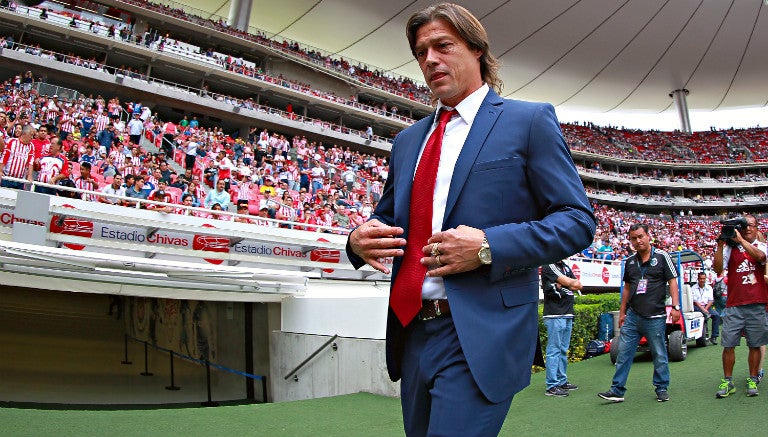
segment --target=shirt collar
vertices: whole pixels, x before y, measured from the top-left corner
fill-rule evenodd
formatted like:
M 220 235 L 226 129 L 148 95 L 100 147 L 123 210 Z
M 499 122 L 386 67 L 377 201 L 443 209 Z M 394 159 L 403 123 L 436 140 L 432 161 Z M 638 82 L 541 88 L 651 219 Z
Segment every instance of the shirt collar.
M 467 124 L 472 125 L 474 119 L 481 105 L 490 89 L 488 85 L 484 83 L 483 85 L 464 99 L 454 108 L 445 105 L 441 102 L 438 102 L 437 110 L 434 117 L 433 123 L 437 123 L 437 117 L 443 107 L 447 110 L 455 109 L 459 114 L 462 119 L 464 119 Z

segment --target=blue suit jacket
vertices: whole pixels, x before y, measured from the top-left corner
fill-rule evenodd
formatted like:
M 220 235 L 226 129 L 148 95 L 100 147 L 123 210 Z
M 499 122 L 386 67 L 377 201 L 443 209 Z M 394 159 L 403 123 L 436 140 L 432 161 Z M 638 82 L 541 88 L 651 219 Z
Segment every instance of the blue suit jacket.
M 490 244 L 493 262 L 476 270 L 443 277 L 457 333 L 471 372 L 482 392 L 492 402 L 503 401 L 529 384 L 531 365 L 537 340 L 538 267 L 566 258 L 591 244 L 595 229 L 594 216 L 551 105 L 503 99 L 490 90 L 480 108 L 458 158 L 450 185 L 442 230 L 464 225 L 484 230 Z M 386 224 L 403 227 L 408 238 L 409 206 L 413 176 L 421 146 L 434 119 L 431 115 L 399 133 L 393 144 L 388 178 L 379 203 L 372 217 Z M 402 345 L 409 330 L 401 325 L 390 309 L 387 330 L 387 361 L 390 378 L 399 380 Z M 364 262 L 348 249 L 350 260 L 358 269 Z M 397 275 L 401 257 L 394 260 L 392 275 Z

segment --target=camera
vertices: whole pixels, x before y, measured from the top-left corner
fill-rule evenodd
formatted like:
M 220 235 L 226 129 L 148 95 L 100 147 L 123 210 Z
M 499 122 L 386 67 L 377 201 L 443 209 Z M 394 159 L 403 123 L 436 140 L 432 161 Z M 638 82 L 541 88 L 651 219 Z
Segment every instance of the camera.
M 718 240 L 725 240 L 728 245 L 734 247 L 738 244 L 732 240 L 736 235 L 735 230 L 739 230 L 740 232 L 746 229 L 748 226 L 747 220 L 743 217 L 737 217 L 724 220 L 720 220 L 722 227 L 720 237 L 719 235 Z

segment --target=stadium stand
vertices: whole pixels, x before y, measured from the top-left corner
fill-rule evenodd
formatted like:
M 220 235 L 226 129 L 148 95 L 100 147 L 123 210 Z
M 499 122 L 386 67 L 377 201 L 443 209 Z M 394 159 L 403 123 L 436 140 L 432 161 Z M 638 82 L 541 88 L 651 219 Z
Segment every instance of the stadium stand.
M 116 85 L 82 93 L 72 90 L 52 92 L 59 85 L 39 81 L 44 74 L 27 65 L 10 64 L 14 74 L 3 82 L 0 101 L 5 117 L 0 117 L 0 136 L 17 137 L 23 124 L 48 127 L 48 141 L 61 140 L 61 169 L 40 168 L 44 177 L 26 185 L 25 189 L 49 189 L 50 194 L 137 208 L 148 225 L 167 224 L 168 217 L 194 220 L 196 228 L 223 226 L 233 242 L 240 237 L 302 240 L 304 247 L 321 238 L 340 237 L 371 216 L 388 174 L 386 147 L 397 131 L 428 111 L 429 95 L 424 87 L 406 79 L 390 77 L 376 69 L 295 43 L 269 39 L 260 31 L 245 33 L 229 29 L 224 23 L 156 4 L 131 0 L 123 3 L 144 7 L 149 12 L 199 25 L 283 54 L 292 62 L 305 63 L 340 76 L 349 83 L 362 84 L 413 101 L 413 107 L 367 101 L 363 94 L 346 97 L 315 84 L 315 69 L 309 75 L 271 70 L 236 51 L 208 47 L 171 35 L 148 32 L 137 33 L 109 17 L 85 17 L 79 12 L 65 10 L 49 11 L 43 20 L 37 8 L 0 11 L 33 20 L 116 44 L 106 57 L 93 56 L 73 46 L 90 40 L 74 38 L 63 48 L 28 31 L 21 45 L 19 33 L 5 28 L 0 48 L 37 57 L 58 68 L 75 66 L 81 73 L 104 72 Z M 653 227 L 656 246 L 668 250 L 693 249 L 710 261 L 721 218 L 729 212 L 752 211 L 763 219 L 768 192 L 767 130 L 763 128 L 716 130 L 694 133 L 631 130 L 587 124 L 562 124 L 562 129 L 595 210 L 599 226 L 594 242 L 581 253 L 585 258 L 615 263 L 632 252 L 626 234 L 631 223 L 646 222 Z M 275 114 L 280 121 L 269 126 L 253 116 L 249 129 L 233 129 L 205 114 L 190 110 L 174 113 L 166 101 L 154 100 L 147 109 L 122 77 L 188 92 L 187 99 L 175 103 L 184 109 L 195 97 L 228 104 L 232 112 Z M 146 59 L 174 59 L 175 68 L 188 68 L 196 75 L 220 73 L 251 86 L 272 85 L 272 102 L 204 80 L 163 80 L 161 67 L 150 68 Z M 287 108 L 284 101 L 298 103 L 297 94 L 313 104 L 320 101 L 354 109 L 354 117 L 326 114 L 314 118 Z M 204 207 L 205 198 L 223 180 L 231 208 Z M 319 126 L 327 130 L 353 134 L 357 140 L 324 141 L 308 127 Z M 128 123 L 138 113 L 142 131 L 138 145 L 130 144 Z M 60 158 L 42 138 L 36 160 Z M 144 52 L 142 61 L 132 63 L 119 52 L 128 52 L 127 44 Z M 304 132 L 288 129 L 295 120 L 304 122 Z M 297 252 L 316 264 L 317 252 Z M 163 162 L 173 162 L 173 170 L 165 175 Z M 92 165 L 89 176 L 83 176 L 84 161 Z M 217 239 L 216 232 L 209 229 L 205 241 Z M 63 236 L 60 244 L 73 244 L 72 236 Z M 291 267 L 312 269 L 298 260 Z M 111 186 L 118 173 L 125 182 Z M 143 182 L 137 190 L 130 182 L 139 179 Z M 120 210 L 110 216 L 119 224 Z M 371 125 L 371 133 L 357 126 Z M 183 232 L 185 223 L 172 230 Z M 116 131 L 111 138 L 110 122 Z
M 138 103 L 124 97 L 92 98 L 74 92 L 68 100 L 45 94 L 32 71 L 26 71 L 4 81 L 3 107 L 9 121 L 4 134 L 16 137 L 22 124 L 47 125 L 52 137 L 60 136 L 73 184 L 78 178 L 81 162 L 88 159 L 94 165 L 90 175 L 101 191 L 112 182 L 107 160 L 110 156 L 117 174 L 146 178 L 145 195 L 158 199 L 156 169 L 164 159 L 175 161 L 181 169 L 188 151 L 195 154 L 190 178 L 182 177 L 183 169 L 169 175 L 166 204 L 111 195 L 120 204 L 202 217 L 212 220 L 228 220 L 303 230 L 339 233 L 360 223 L 371 214 L 387 174 L 386 157 L 336 145 L 327 145 L 303 136 L 254 127 L 247 135 L 227 134 L 218 126 L 190 122 L 188 114 L 177 120 L 163 119 L 156 113 L 141 119 L 144 132 L 141 146 L 132 146 L 127 140 L 126 124 Z M 734 207 L 760 212 L 768 194 L 765 160 L 768 131 L 764 128 L 716 130 L 692 133 L 628 130 L 585 123 L 561 125 L 601 224 L 594 243 L 582 253 L 590 258 L 619 259 L 631 251 L 625 233 L 631 222 L 644 221 L 654 226 L 658 246 L 670 250 L 694 249 L 708 256 L 719 228 L 716 220 Z M 302 80 L 267 73 L 254 63 L 236 55 L 207 49 L 166 36 L 136 35 L 108 20 L 83 20 L 70 11 L 49 12 L 45 21 L 64 27 L 72 27 L 108 38 L 145 46 L 151 50 L 275 84 L 289 90 L 355 107 L 371 116 L 383 115 L 409 124 L 413 119 L 316 89 Z M 262 33 L 245 34 L 226 28 L 220 23 L 150 3 L 149 10 L 189 21 L 315 61 L 357 78 L 378 77 L 376 84 L 396 94 L 402 85 L 392 78 L 382 78 L 364 68 L 350 68 L 348 61 L 332 59 L 293 43 L 268 40 Z M 134 66 L 107 65 L 73 52 L 59 54 L 42 44 L 18 45 L 10 34 L 0 39 L 0 46 L 87 69 L 149 81 L 157 80 Z M 225 180 L 233 210 L 217 212 L 197 207 L 220 178 Z M 202 88 L 193 92 L 246 108 L 279 113 L 288 121 L 300 116 L 233 95 L 218 94 Z M 83 130 L 86 118 L 106 111 L 118 129 L 111 153 L 95 139 L 109 126 L 97 122 L 90 131 Z M 106 195 L 74 189 L 83 199 L 104 199 Z M 169 122 L 176 126 L 170 136 L 166 128 Z M 192 194 L 190 204 L 183 203 L 187 193 Z M 340 204 L 346 207 L 340 216 L 336 210 Z M 330 119 L 319 122 L 338 127 Z M 38 17 L 32 8 L 25 14 Z M 87 147 L 96 150 L 90 156 Z

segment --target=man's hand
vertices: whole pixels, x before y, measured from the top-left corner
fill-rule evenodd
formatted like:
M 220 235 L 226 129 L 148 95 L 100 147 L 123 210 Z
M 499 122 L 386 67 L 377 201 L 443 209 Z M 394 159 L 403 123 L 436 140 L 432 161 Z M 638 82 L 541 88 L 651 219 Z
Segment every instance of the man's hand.
M 375 219 L 373 219 L 356 228 L 349 236 L 349 241 L 352 251 L 359 256 L 368 264 L 375 269 L 386 274 L 390 273 L 389 268 L 378 260 L 388 257 L 403 256 L 404 252 L 403 248 L 406 244 L 406 239 L 397 237 L 403 234 L 404 230 L 399 227 L 394 227 L 386 225 Z
M 744 239 L 739 231 L 740 230 L 734 229 L 735 236 L 730 240 L 737 242 L 736 243 L 742 244 L 747 240 L 744 240 Z
M 573 291 L 579 291 L 583 289 L 583 286 L 579 279 L 571 279 L 571 284 L 567 287 Z
M 680 319 L 680 311 L 673 309 L 670 312 L 670 316 L 671 320 L 673 323 L 677 323 Z
M 485 234 L 482 230 L 462 225 L 454 229 L 449 229 L 432 235 L 428 241 L 428 245 L 423 247 L 425 257 L 421 259 L 421 263 L 433 269 L 427 271 L 427 277 L 439 277 L 474 270 L 482 265 L 478 256 Z M 434 247 L 438 252 L 437 256 L 431 255 Z

